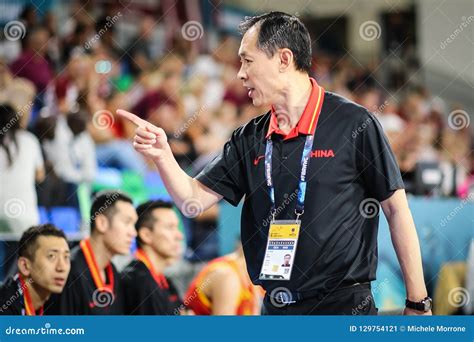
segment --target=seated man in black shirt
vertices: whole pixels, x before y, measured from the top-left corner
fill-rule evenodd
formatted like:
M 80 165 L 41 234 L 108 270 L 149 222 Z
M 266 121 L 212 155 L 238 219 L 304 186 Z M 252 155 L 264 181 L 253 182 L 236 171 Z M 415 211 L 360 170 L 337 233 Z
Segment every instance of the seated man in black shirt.
M 78 246 L 71 251 L 71 272 L 69 276 L 63 293 L 58 296 L 53 296 L 45 306 L 45 313 L 60 315 L 123 315 L 123 295 L 119 275 L 115 267 L 111 262 L 112 257 L 116 255 L 125 255 L 129 253 L 131 244 L 136 236 L 135 225 L 137 215 L 131 199 L 123 193 L 112 191 L 97 194 L 91 209 L 91 234 L 90 238 L 82 240 Z
M 63 289 L 70 270 L 70 250 L 64 232 L 49 224 L 33 226 L 24 232 L 19 242 L 18 257 L 18 273 L 13 277 L 8 278 L 0 289 L 0 315 L 26 315 L 31 316 L 43 314 L 43 306 L 52 293 L 61 293 Z
M 162 201 L 149 201 L 136 208 L 139 218 L 136 224 L 138 249 L 136 255 L 136 259 L 130 263 L 122 273 L 125 295 L 125 310 L 127 314 L 136 315 L 178 315 L 184 313 L 184 307 L 176 289 L 171 281 L 162 274 L 163 270 L 181 256 L 183 235 L 179 229 L 179 220 L 171 203 Z

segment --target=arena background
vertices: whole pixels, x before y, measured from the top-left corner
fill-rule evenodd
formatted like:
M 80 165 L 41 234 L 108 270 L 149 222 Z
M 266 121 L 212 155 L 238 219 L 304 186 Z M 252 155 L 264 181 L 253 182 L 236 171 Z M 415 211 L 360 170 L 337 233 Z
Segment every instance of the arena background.
M 313 41 L 313 76 L 328 90 L 339 93 L 363 105 L 377 115 L 391 143 L 401 168 L 421 244 L 426 282 L 429 293 L 434 299 L 435 314 L 472 314 L 472 298 L 474 287 L 474 256 L 472 244 L 474 216 L 473 94 L 474 72 L 473 54 L 474 6 L 472 1 L 405 0 L 271 1 L 172 1 L 3 1 L 0 6 L 1 39 L 0 44 L 0 101 L 12 103 L 23 128 L 35 133 L 42 146 L 47 174 L 46 180 L 32 188 L 38 198 L 39 222 L 51 222 L 65 230 L 73 245 L 87 234 L 91 194 L 104 189 L 120 189 L 131 195 L 137 204 L 149 199 L 169 198 L 157 172 L 132 149 L 133 128 L 114 114 L 118 107 L 127 108 L 165 129 L 172 140 L 172 147 L 180 165 L 193 176 L 218 153 L 234 128 L 268 109 L 253 107 L 236 76 L 239 64 L 237 53 L 240 39 L 236 28 L 242 17 L 272 10 L 284 11 L 299 16 L 309 28 Z M 239 232 L 240 210 L 223 202 L 198 217 L 181 219 L 186 239 L 186 252 L 182 261 L 168 271 L 182 291 L 200 268 L 209 260 L 232 250 Z M 379 265 L 373 290 L 380 313 L 399 313 L 404 305 L 405 293 L 401 274 L 390 239 L 386 221 L 381 219 L 379 236 Z M 14 270 L 16 242 L 32 212 L 22 195 L 5 198 L 0 187 L 0 280 Z M 67 134 L 68 128 L 58 122 L 58 113 L 85 111 L 79 135 Z M 23 55 L 28 45 L 47 62 L 40 67 L 50 71 L 28 68 Z M 77 143 L 83 151 L 79 136 L 93 139 L 92 152 L 75 156 L 76 164 L 70 162 L 73 149 L 63 148 Z M 45 42 L 28 41 L 30 30 L 44 26 L 49 34 Z M 118 258 L 116 264 L 124 266 L 129 258 Z M 20 174 L 15 184 L 23 183 Z

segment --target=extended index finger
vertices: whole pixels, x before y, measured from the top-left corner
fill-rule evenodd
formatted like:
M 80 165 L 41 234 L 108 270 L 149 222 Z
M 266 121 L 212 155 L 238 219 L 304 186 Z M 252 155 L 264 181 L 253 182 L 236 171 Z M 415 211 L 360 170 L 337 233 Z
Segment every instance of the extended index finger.
M 149 124 L 148 122 L 142 119 L 136 115 L 125 110 L 121 109 L 117 109 L 116 113 L 121 116 L 127 119 L 132 122 L 136 125 L 143 128 L 145 128 L 150 125 Z

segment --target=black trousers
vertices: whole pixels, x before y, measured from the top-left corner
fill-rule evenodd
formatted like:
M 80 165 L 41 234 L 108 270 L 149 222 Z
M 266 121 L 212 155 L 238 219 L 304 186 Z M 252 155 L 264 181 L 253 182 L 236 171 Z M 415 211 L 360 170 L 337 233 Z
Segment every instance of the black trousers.
M 313 296 L 299 300 L 294 303 L 286 304 L 282 303 L 266 294 L 263 302 L 262 311 L 262 315 L 377 315 L 378 310 L 376 307 L 373 296 L 371 291 L 370 284 L 359 284 L 348 287 L 340 288 L 328 293 Z

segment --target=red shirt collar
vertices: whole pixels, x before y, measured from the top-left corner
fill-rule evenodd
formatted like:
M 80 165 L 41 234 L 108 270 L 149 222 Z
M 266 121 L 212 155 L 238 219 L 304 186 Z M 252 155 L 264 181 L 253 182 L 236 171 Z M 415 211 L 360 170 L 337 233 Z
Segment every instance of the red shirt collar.
M 271 114 L 270 123 L 266 138 L 270 137 L 274 133 L 284 136 L 284 140 L 290 139 L 302 134 L 314 134 L 323 102 L 324 98 L 324 89 L 317 84 L 316 80 L 310 77 L 312 88 L 309 100 L 297 125 L 287 134 L 279 129 L 276 115 L 273 105 L 271 108 Z

